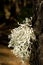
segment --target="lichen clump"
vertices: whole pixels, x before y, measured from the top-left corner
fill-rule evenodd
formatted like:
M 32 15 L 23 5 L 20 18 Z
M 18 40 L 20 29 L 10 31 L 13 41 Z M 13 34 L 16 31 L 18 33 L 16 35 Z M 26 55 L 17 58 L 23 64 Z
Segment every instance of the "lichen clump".
M 17 28 L 15 28 L 11 30 L 11 34 L 8 36 L 10 39 L 8 47 L 13 47 L 12 51 L 14 54 L 22 59 L 26 60 L 26 59 L 30 58 L 31 50 L 31 48 L 32 50 L 31 45 L 34 43 L 30 41 L 30 39 L 35 40 L 36 39 L 32 26 L 31 28 L 32 24 L 29 23 L 31 23 L 31 19 L 27 18 L 25 18 L 25 20 L 23 24 L 18 24 L 21 25 Z

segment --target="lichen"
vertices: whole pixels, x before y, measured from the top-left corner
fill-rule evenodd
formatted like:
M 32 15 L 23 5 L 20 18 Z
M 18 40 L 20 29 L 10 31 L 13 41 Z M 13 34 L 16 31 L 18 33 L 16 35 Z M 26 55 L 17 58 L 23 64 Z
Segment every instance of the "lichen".
M 31 45 L 34 43 L 30 41 L 30 39 L 35 40 L 36 39 L 33 28 L 31 27 L 32 25 L 31 21 L 32 17 L 31 19 L 27 18 L 26 17 L 23 24 L 18 24 L 21 25 L 17 28 L 15 28 L 11 30 L 11 34 L 8 36 L 10 39 L 8 47 L 13 47 L 12 51 L 16 56 L 22 58 L 20 59 L 27 60 L 29 57 L 30 59 L 31 52 L 31 48 L 32 50 Z

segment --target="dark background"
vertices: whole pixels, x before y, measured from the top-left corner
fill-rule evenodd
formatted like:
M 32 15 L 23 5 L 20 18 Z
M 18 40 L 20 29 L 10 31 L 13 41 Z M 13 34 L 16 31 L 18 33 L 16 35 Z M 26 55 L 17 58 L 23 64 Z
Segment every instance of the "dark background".
M 40 49 L 39 58 L 39 62 L 38 62 L 33 65 L 37 65 L 35 64 L 40 65 L 40 64 L 43 65 L 43 1 L 39 0 L 0 0 L 0 65 L 17 65 L 15 64 L 17 60 L 17 64 L 20 65 L 19 62 L 18 62 L 16 57 L 14 56 L 13 55 L 10 51 L 10 49 L 8 47 L 8 43 L 9 41 L 8 36 L 11 32 L 10 33 L 11 29 L 12 29 L 19 26 L 17 23 L 19 21 L 21 24 L 22 22 L 25 18 L 25 17 L 29 17 L 32 16 L 33 17 L 32 24 L 35 31 L 35 33 L 38 38 L 37 38 L 39 46 L 37 50 Z M 6 14 L 8 14 L 8 18 L 6 18 Z M 10 16 L 9 14 L 10 12 Z M 41 3 L 41 4 L 40 5 L 40 3 Z M 13 59 L 13 57 L 14 57 L 14 58 Z M 37 61 L 37 58 L 36 59 Z M 12 62 L 12 60 L 13 60 L 13 61 Z M 34 61 L 34 60 L 33 59 L 33 61 Z

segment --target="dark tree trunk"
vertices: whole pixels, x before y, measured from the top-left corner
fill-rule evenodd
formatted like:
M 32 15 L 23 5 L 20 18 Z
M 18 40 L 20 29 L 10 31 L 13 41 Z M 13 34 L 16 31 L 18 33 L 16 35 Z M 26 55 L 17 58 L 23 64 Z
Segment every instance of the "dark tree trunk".
M 34 42 L 33 44 L 31 57 L 31 65 L 43 65 L 43 50 L 42 52 L 43 48 L 43 40 L 42 42 L 43 38 L 43 1 L 39 2 L 41 1 L 33 1 L 33 8 L 34 8 L 33 12 L 34 10 L 33 19 L 32 21 L 33 23 L 32 22 L 33 26 L 35 33 L 37 41 L 38 42 Z M 37 49 L 36 47 L 37 45 Z M 40 49 L 39 50 L 39 48 L 40 48 Z

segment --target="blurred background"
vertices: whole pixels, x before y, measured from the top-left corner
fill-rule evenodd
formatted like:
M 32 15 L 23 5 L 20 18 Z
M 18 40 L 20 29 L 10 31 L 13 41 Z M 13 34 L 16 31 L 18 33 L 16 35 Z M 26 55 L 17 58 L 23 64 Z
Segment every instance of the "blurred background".
M 38 37 L 38 41 L 40 44 L 39 43 L 41 52 L 40 56 L 41 64 L 43 65 L 43 43 L 42 45 L 43 41 L 43 0 L 0 0 L 0 65 L 18 65 L 16 64 L 21 65 L 21 64 L 18 60 L 20 59 L 16 60 L 18 59 L 13 55 L 8 47 L 8 43 L 9 41 L 8 36 L 11 32 L 10 31 L 14 28 L 20 26 L 16 23 L 19 21 L 19 23 L 23 23 L 22 22 L 26 17 L 30 18 L 28 17 L 33 17 L 32 23 L 33 25 L 33 27 L 35 31 L 35 33 Z M 41 4 L 40 5 L 40 3 L 41 3 Z M 40 7 L 39 8 L 39 6 L 40 6 Z M 35 64 L 34 63 L 34 65 L 35 65 Z M 37 63 L 37 65 L 38 65 L 38 64 Z

